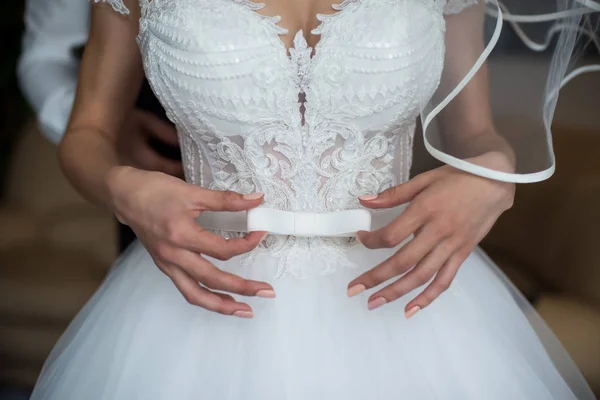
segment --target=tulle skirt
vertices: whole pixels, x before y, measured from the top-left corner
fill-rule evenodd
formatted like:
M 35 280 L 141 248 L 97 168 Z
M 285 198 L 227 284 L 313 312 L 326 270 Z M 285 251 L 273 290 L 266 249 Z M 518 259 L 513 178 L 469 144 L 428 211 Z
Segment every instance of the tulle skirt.
M 356 276 L 392 254 L 392 250 L 368 250 L 359 245 L 347 250 L 349 258 L 360 267 L 353 269 L 342 267 L 327 275 L 298 279 L 287 275 L 275 280 L 278 258 L 268 254 L 257 255 L 250 267 L 242 268 L 238 257 L 226 262 L 213 261 L 221 268 L 252 279 L 270 281 L 277 292 L 277 299 L 249 298 L 255 317 L 249 320 L 215 314 L 187 303 L 169 279 L 159 271 L 142 245 L 136 242 L 118 261 L 99 290 L 74 320 L 58 343 L 44 367 L 31 400 L 383 400 L 396 399 L 411 400 L 460 399 L 495 400 L 594 399 L 593 393 L 556 339 L 529 305 L 479 248 L 464 263 L 451 287 L 437 301 L 408 320 L 404 316 L 404 307 L 418 292 L 373 311 L 367 311 L 368 292 L 349 299 L 346 295 L 347 284 Z

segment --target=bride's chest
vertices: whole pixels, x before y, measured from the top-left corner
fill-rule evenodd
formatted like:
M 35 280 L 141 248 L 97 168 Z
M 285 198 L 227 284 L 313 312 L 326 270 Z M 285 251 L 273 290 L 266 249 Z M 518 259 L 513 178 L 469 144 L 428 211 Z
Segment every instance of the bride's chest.
M 142 0 L 143 4 L 139 40 L 147 74 L 153 85 L 177 94 L 187 94 L 192 98 L 205 98 L 215 105 L 230 101 L 232 107 L 283 102 L 289 94 L 289 100 L 296 102 L 299 90 L 305 92 L 308 99 L 333 108 L 342 104 L 363 107 L 367 114 L 384 104 L 400 102 L 416 104 L 427 100 L 437 86 L 443 63 L 444 41 L 444 20 L 441 7 L 436 0 L 344 0 L 331 14 L 319 16 L 320 24 L 311 32 L 288 32 L 280 26 L 279 18 L 263 16 L 254 2 L 247 0 L 154 0 L 149 3 Z M 308 46 L 305 37 L 317 38 L 314 48 Z M 292 49 L 285 47 L 294 37 Z

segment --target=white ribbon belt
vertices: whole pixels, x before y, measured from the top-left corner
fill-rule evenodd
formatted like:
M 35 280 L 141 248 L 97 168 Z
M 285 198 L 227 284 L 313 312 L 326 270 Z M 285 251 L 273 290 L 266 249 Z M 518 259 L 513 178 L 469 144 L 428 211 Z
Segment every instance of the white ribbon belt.
M 353 237 L 358 230 L 373 230 L 378 229 L 388 224 L 404 210 L 405 206 L 401 206 L 390 209 L 373 211 L 365 209 L 358 209 L 328 212 L 302 212 L 284 211 L 262 207 L 240 212 L 215 212 L 205 211 L 196 219 L 203 228 L 237 232 L 265 231 L 275 235 L 289 235 L 301 237 Z

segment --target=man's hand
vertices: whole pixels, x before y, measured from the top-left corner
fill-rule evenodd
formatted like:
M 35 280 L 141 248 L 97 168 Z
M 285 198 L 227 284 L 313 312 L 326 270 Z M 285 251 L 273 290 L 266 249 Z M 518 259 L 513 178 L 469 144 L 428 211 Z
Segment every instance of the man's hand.
M 157 171 L 178 177 L 183 177 L 183 168 L 180 160 L 173 160 L 158 153 L 151 145 L 151 139 L 161 142 L 168 146 L 175 147 L 179 146 L 176 130 L 172 125 L 149 112 L 141 109 L 136 109 L 133 114 L 128 129 L 122 132 L 119 136 L 117 145 L 119 153 L 127 163 L 137 168 L 150 171 Z

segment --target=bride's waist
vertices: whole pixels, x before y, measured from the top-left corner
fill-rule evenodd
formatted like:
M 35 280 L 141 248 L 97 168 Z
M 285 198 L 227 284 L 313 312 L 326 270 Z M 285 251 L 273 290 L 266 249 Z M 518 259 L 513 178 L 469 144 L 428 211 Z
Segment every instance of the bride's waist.
M 247 211 L 233 212 L 215 212 L 205 211 L 197 218 L 197 222 L 204 228 L 230 232 L 266 231 L 273 235 L 282 235 L 302 237 L 353 237 L 356 232 L 362 230 L 368 231 L 378 229 L 386 225 L 394 219 L 405 209 L 405 205 L 383 210 L 371 210 L 363 208 L 324 212 L 296 211 L 287 211 L 264 207 L 255 208 Z

